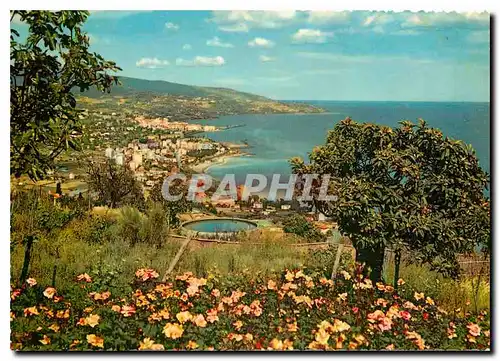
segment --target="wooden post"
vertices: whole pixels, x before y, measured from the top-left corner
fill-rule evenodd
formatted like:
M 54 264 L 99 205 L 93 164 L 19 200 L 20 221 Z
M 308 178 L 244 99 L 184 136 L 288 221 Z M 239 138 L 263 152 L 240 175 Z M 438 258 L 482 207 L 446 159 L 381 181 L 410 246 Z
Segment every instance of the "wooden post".
M 342 252 L 343 252 L 344 244 L 340 241 L 337 249 L 335 261 L 332 270 L 331 278 L 332 280 L 335 278 L 339 265 Z
M 25 281 L 28 275 L 29 270 L 29 266 L 31 257 L 31 253 L 33 244 L 33 236 L 28 236 L 26 241 L 25 250 L 24 260 L 22 269 L 20 277 L 20 280 L 19 280 L 21 284 Z
M 397 291 L 398 286 L 399 274 L 400 269 L 400 265 L 401 253 L 399 249 L 395 251 L 395 269 L 393 286 Z
M 184 242 L 181 246 L 175 257 L 170 264 L 169 268 L 167 270 L 164 275 L 162 279 L 162 282 L 166 282 L 168 276 L 173 270 L 175 266 L 179 260 L 185 249 L 190 242 L 191 240 L 191 235 L 188 235 L 188 236 Z

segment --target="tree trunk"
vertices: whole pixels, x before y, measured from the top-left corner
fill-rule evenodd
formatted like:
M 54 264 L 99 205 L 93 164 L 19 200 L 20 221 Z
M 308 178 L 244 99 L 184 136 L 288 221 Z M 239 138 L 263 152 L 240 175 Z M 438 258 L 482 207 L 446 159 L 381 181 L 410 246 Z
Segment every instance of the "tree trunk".
M 365 267 L 364 270 L 365 274 L 369 274 L 370 279 L 374 282 L 382 281 L 382 272 L 384 260 L 384 246 L 380 245 L 371 248 L 356 248 L 356 263 L 365 263 Z

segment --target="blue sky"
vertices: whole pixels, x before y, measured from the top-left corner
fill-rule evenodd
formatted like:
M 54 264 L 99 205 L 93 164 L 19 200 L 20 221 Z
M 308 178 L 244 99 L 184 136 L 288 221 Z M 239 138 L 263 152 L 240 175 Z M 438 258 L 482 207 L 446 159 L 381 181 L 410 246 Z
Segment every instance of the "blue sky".
M 92 49 L 117 63 L 123 70 L 122 75 L 153 80 L 164 80 L 195 85 L 227 87 L 279 99 L 442 101 L 489 101 L 490 75 L 489 48 L 489 16 L 485 13 L 414 13 L 295 11 L 97 11 L 92 13 L 84 27 L 90 36 Z

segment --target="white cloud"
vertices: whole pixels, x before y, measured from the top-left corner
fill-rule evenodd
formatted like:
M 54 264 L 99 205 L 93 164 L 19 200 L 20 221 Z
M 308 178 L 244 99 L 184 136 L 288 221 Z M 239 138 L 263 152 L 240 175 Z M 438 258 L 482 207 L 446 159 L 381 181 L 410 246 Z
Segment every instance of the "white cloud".
M 215 37 L 209 40 L 207 40 L 206 45 L 209 46 L 218 47 L 229 48 L 233 48 L 234 46 L 233 44 L 229 43 L 225 43 L 220 40 L 221 39 L 216 36 Z
M 314 29 L 299 29 L 296 33 L 292 35 L 292 40 L 297 43 L 323 43 L 327 42 L 328 38 L 334 37 L 332 32 L 324 32 L 320 30 Z
M 166 60 L 161 60 L 155 57 L 156 58 L 142 58 L 136 62 L 136 66 L 142 68 L 150 68 L 152 69 L 157 68 L 161 68 L 169 65 L 169 62 Z
M 165 27 L 166 29 L 175 31 L 179 30 L 179 25 L 175 24 L 171 22 L 167 22 L 166 24 L 165 22 Z
M 328 24 L 345 23 L 349 21 L 350 19 L 351 12 L 345 11 L 309 11 L 308 13 L 307 22 L 313 24 L 321 25 L 322 24 Z
M 466 13 L 448 12 L 450 13 L 442 12 L 421 12 L 417 13 L 405 13 L 406 18 L 401 25 L 403 27 L 433 27 L 454 26 L 458 24 L 473 24 L 485 26 L 489 26 L 490 20 L 489 14 L 485 12 L 481 13 L 473 12 Z
M 193 47 L 189 44 L 184 44 L 182 48 L 184 50 L 191 50 L 192 48 Z
M 273 41 L 263 38 L 257 37 L 252 40 L 248 42 L 248 46 L 253 47 L 257 47 L 270 48 L 274 47 L 275 43 Z
M 363 22 L 363 26 L 386 25 L 384 24 L 387 24 L 392 22 L 395 20 L 395 16 L 393 14 L 385 13 L 376 13 L 371 15 L 367 16 Z
M 248 26 L 244 23 L 240 23 L 236 24 L 223 26 L 219 26 L 219 30 L 220 30 L 224 32 L 248 32 L 249 30 Z
M 470 33 L 467 37 L 467 41 L 473 43 L 489 43 L 490 41 L 490 34 L 489 30 L 485 30 L 487 31 L 474 31 Z
M 260 55 L 259 58 L 260 61 L 263 62 L 272 62 L 276 60 L 276 58 L 267 56 L 265 55 Z
M 390 33 L 393 35 L 409 36 L 413 36 L 420 35 L 421 33 L 421 32 L 416 30 L 410 29 L 403 29 Z
M 212 57 L 196 56 L 194 59 L 190 60 L 186 60 L 181 58 L 177 58 L 176 61 L 176 65 L 181 66 L 200 66 L 208 67 L 221 66 L 225 64 L 225 62 L 224 58 L 220 56 Z
M 244 11 L 237 10 L 233 11 L 212 11 L 212 17 L 208 20 L 219 25 L 219 29 L 223 31 L 246 32 L 251 28 L 268 29 L 276 29 L 292 23 L 297 20 L 298 12 L 294 10 L 288 11 Z

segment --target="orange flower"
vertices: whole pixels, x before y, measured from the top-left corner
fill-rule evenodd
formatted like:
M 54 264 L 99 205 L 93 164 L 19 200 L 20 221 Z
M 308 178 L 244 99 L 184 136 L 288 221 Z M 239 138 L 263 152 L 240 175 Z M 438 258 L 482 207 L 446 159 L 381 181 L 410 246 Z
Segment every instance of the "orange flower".
M 289 332 L 296 332 L 298 331 L 298 327 L 296 322 L 288 324 L 287 323 L 287 328 Z
M 389 350 L 394 350 L 394 344 L 391 344 L 389 345 L 384 349 Z
M 207 311 L 207 318 L 206 318 L 208 322 L 213 323 L 219 320 L 217 313 L 217 309 L 211 309 Z
M 283 341 L 275 338 L 270 341 L 268 349 L 271 350 L 292 350 L 293 348 L 293 342 L 292 342 L 287 339 Z
M 192 350 L 197 348 L 200 346 L 194 341 L 190 340 L 186 346 L 186 349 L 190 349 Z
M 81 274 L 77 276 L 77 280 L 80 281 L 84 281 L 88 283 L 92 282 L 92 280 L 90 276 L 86 273 L 82 274 Z
M 214 289 L 211 291 L 211 295 L 214 297 L 216 297 L 216 298 L 220 296 L 220 291 L 218 289 Z
M 28 278 L 26 281 L 26 282 L 30 287 L 34 287 L 37 283 L 36 279 L 32 278 Z
M 86 338 L 88 343 L 93 346 L 95 347 L 104 348 L 104 343 L 103 345 L 104 339 L 101 337 L 97 336 L 94 334 L 88 334 Z
M 328 345 L 328 341 L 330 337 L 330 335 L 326 330 L 325 328 L 319 328 L 315 334 L 315 341 L 322 345 Z
M 405 283 L 405 281 L 401 278 L 399 278 L 397 282 L 397 285 L 400 286 L 404 285 Z
M 61 310 L 57 311 L 56 316 L 56 318 L 64 319 L 68 319 L 70 314 L 70 310 L 68 309 L 64 310 Z
M 342 332 L 347 331 L 350 329 L 350 325 L 345 322 L 341 321 L 342 320 L 335 319 L 332 328 L 332 332 Z
M 294 280 L 295 277 L 294 274 L 289 271 L 288 270 L 285 276 L 285 279 L 290 282 Z
M 184 330 L 182 326 L 182 325 L 175 323 L 176 324 L 168 323 L 164 326 L 162 333 L 163 332 L 164 333 L 166 337 L 174 339 L 180 338 L 182 335 Z
M 51 287 L 47 287 L 43 293 L 46 298 L 52 299 L 56 293 L 57 292 L 55 288 Z
M 476 337 L 480 335 L 481 331 L 481 329 L 478 325 L 473 323 L 469 323 L 467 326 L 467 328 L 469 332 L 469 334 Z
M 113 305 L 111 308 L 112 310 L 116 312 L 120 312 L 121 311 L 121 307 L 118 305 Z
M 137 278 L 140 278 L 143 282 L 149 280 L 149 279 L 158 278 L 159 276 L 159 274 L 153 269 L 148 269 L 144 268 L 142 269 L 138 269 L 135 274 Z
M 267 287 L 270 290 L 276 290 L 276 285 L 277 285 L 275 281 L 271 280 L 268 280 Z
M 46 335 L 44 335 L 42 339 L 38 341 L 44 345 L 47 345 L 51 343 L 51 342 L 50 338 Z
M 121 308 L 121 314 L 125 317 L 129 317 L 135 314 L 136 312 L 136 310 L 134 306 L 132 305 L 123 305 Z
M 207 322 L 202 314 L 199 314 L 194 317 L 193 322 L 194 324 L 195 322 L 196 326 L 203 328 L 207 326 Z
M 426 297 L 426 303 L 430 305 L 434 305 L 435 304 L 433 300 L 429 297 Z

